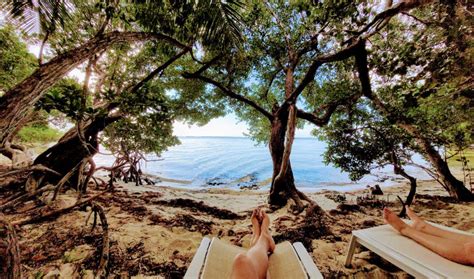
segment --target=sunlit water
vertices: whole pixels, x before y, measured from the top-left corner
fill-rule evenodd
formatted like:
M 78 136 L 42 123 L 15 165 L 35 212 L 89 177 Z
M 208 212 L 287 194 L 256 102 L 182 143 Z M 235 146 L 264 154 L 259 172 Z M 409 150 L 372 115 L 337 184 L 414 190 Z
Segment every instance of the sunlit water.
M 180 137 L 181 144 L 173 147 L 163 153 L 160 160 L 154 155 L 146 156 L 150 161 L 143 164 L 142 168 L 144 172 L 164 178 L 156 185 L 166 185 L 190 188 L 213 187 L 220 187 L 239 188 L 257 185 L 264 189 L 268 188 L 272 172 L 272 163 L 268 147 L 263 145 L 257 145 L 248 138 L 240 137 Z M 392 173 L 392 168 L 388 167 L 374 171 L 376 175 L 368 175 L 357 182 L 352 182 L 347 174 L 332 166 L 323 163 L 323 155 L 326 144 L 313 138 L 297 138 L 294 142 L 291 157 L 291 162 L 297 187 L 306 191 L 316 191 L 324 189 L 341 190 L 351 190 L 363 188 L 368 184 L 379 184 L 384 187 L 404 180 Z M 110 166 L 113 162 L 113 157 L 109 155 L 99 154 L 94 157 L 96 164 Z M 430 178 L 418 169 L 407 167 L 407 171 L 420 179 Z M 419 163 L 423 163 L 422 158 L 414 158 Z M 180 181 L 169 181 L 168 179 L 178 180 Z

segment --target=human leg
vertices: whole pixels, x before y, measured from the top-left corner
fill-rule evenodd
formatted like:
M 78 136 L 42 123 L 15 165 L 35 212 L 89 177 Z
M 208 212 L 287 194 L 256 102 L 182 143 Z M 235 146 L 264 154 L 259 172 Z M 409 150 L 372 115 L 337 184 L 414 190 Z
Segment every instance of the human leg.
M 252 215 L 252 225 L 254 221 L 253 217 L 255 212 L 257 215 L 257 220 L 261 218 L 262 222 L 259 228 L 259 236 L 257 240 L 248 251 L 238 254 L 234 260 L 232 271 L 231 278 L 235 279 L 252 278 L 257 278 L 261 279 L 266 278 L 268 266 L 268 252 L 273 252 L 275 245 L 269 231 L 269 220 L 268 215 L 262 211 L 256 210 Z M 256 235 L 254 230 L 254 236 Z
M 425 221 L 414 213 L 407 205 L 406 207 L 406 212 L 409 217 L 413 222 L 412 228 L 427 234 L 457 241 L 466 242 L 466 243 L 470 242 L 474 242 L 474 236 L 471 236 L 445 230 L 434 226 Z
M 465 242 L 457 240 L 449 239 L 425 233 L 409 226 L 404 222 L 395 214 L 385 207 L 384 212 L 384 220 L 403 235 L 408 237 L 443 257 L 458 263 L 470 265 L 474 265 L 474 242 Z

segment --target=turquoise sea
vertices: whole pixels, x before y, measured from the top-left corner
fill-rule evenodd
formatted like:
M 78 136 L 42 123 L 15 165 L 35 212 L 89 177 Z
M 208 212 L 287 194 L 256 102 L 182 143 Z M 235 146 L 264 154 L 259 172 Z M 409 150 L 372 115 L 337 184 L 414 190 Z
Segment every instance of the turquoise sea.
M 272 163 L 268 147 L 264 145 L 256 145 L 250 138 L 240 137 L 182 137 L 180 145 L 172 147 L 159 158 L 153 155 L 146 156 L 150 161 L 144 163 L 142 167 L 144 172 L 164 178 L 157 185 L 165 185 L 190 188 L 213 187 L 222 187 L 239 188 L 257 185 L 264 189 L 268 187 L 272 172 Z M 404 179 L 394 175 L 390 167 L 385 168 L 374 171 L 375 175 L 368 175 L 358 182 L 352 182 L 347 175 L 331 165 L 324 164 L 322 155 L 326 147 L 325 143 L 313 138 L 296 138 L 294 142 L 291 157 L 291 161 L 297 186 L 306 191 L 316 191 L 324 189 L 343 190 L 351 190 L 363 188 L 367 185 L 379 184 L 383 186 L 392 185 Z M 94 158 L 98 165 L 111 165 L 113 161 L 113 156 L 100 154 Z M 407 167 L 408 172 L 413 174 L 419 179 L 429 179 L 427 175 L 418 169 Z M 414 159 L 419 163 L 424 163 L 420 156 Z

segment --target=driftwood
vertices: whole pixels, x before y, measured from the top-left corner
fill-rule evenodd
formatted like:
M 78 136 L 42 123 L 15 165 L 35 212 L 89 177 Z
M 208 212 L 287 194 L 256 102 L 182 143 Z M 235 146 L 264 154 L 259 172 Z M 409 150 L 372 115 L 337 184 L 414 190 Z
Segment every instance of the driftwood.
M 17 238 L 16 233 L 13 227 L 10 223 L 0 216 L 0 278 L 10 279 L 14 279 L 21 278 L 20 259 L 19 247 Z

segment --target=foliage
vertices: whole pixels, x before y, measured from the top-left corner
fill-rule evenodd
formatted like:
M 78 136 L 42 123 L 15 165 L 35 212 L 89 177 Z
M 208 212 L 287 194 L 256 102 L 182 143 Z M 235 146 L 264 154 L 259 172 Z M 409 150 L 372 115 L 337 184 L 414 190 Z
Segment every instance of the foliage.
M 121 119 L 106 129 L 106 141 L 104 142 L 107 148 L 113 152 L 129 151 L 136 151 L 159 154 L 168 147 L 179 143 L 176 137 L 172 136 L 173 129 L 172 122 L 172 117 L 167 106 L 165 99 L 159 92 L 153 92 L 146 86 L 144 90 L 140 90 L 135 94 L 123 94 L 119 97 L 122 99 L 121 106 L 121 110 L 128 115 Z
M 31 74 L 36 69 L 36 59 L 28 50 L 25 44 L 21 42 L 15 31 L 14 27 L 11 25 L 4 25 L 0 30 L 0 94 L 7 91 L 19 82 Z
M 68 78 L 64 78 L 51 88 L 35 105 L 37 110 L 43 110 L 50 114 L 54 109 L 62 113 L 66 116 L 73 120 L 76 120 L 85 113 L 82 104 L 82 88 L 80 84 L 74 79 Z M 90 106 L 88 112 L 92 112 Z
M 59 131 L 46 125 L 37 125 L 33 124 L 28 126 L 23 127 L 18 133 L 18 137 L 21 142 L 26 143 L 48 143 L 56 141 L 61 137 L 62 133 Z
M 134 19 L 148 31 L 161 32 L 171 35 L 176 39 L 189 41 L 193 42 L 198 41 L 203 45 L 211 49 L 224 49 L 238 44 L 241 40 L 241 12 L 244 7 L 244 3 L 239 0 L 232 0 L 229 1 L 136 1 Z M 180 29 L 175 27 L 180 25 Z
M 370 50 L 369 64 L 374 91 L 386 107 L 386 111 L 378 111 L 366 103 L 360 103 L 353 109 L 335 115 L 328 126 L 316 132 L 329 144 L 325 156 L 326 162 L 331 163 L 350 173 L 352 179 L 359 179 L 375 167 L 395 162 L 401 165 L 408 163 L 411 152 L 415 151 L 427 155 L 416 145 L 416 138 L 426 139 L 432 144 L 447 149 L 463 149 L 473 143 L 474 137 L 474 114 L 472 98 L 472 37 L 466 33 L 472 21 L 464 5 L 443 3 L 436 12 L 431 8 L 418 9 L 391 20 L 386 29 L 373 37 L 368 44 Z M 418 132 L 410 136 L 406 131 L 399 128 L 406 124 L 414 125 Z M 394 161 L 391 154 L 398 160 Z
M 116 45 L 94 57 L 89 62 L 91 70 L 98 79 L 83 86 L 71 79 L 62 79 L 36 104 L 36 108 L 44 110 L 49 113 L 57 111 L 64 114 L 70 121 L 79 123 L 88 121 L 109 115 L 119 115 L 118 120 L 108 126 L 101 142 L 115 152 L 122 148 L 128 152 L 134 151 L 159 153 L 178 142 L 176 137 L 172 136 L 172 122 L 178 120 L 190 123 L 205 124 L 213 117 L 224 115 L 225 108 L 223 102 L 213 97 L 202 82 L 182 82 L 177 68 L 161 73 L 159 81 L 152 79 L 146 82 L 137 91 L 135 86 L 156 68 L 178 53 L 176 48 L 160 41 L 152 41 L 133 45 L 126 44 Z M 63 24 L 61 28 L 42 29 L 43 35 L 48 38 L 48 55 L 58 55 L 80 44 L 99 33 L 114 30 L 156 32 L 169 35 L 190 45 L 209 46 L 214 45 L 232 45 L 240 39 L 238 27 L 239 14 L 236 10 L 242 7 L 240 1 L 132 1 L 128 2 L 104 1 L 93 3 L 86 1 L 74 1 L 74 9 L 67 9 L 67 18 L 72 25 Z M 179 67 L 191 66 L 190 57 L 179 63 Z M 58 14 L 58 21 L 65 14 Z M 190 93 L 186 95 L 178 94 L 185 91 Z M 70 4 L 67 0 L 58 4 Z M 31 6 L 24 6 L 26 11 Z M 84 70 L 88 67 L 86 62 Z
M 36 1 L 22 0 L 14 0 L 12 1 L 6 1 L 0 5 L 1 9 L 6 11 L 8 15 L 20 21 L 21 28 L 27 31 L 31 31 L 34 29 L 40 29 L 52 31 L 59 27 L 64 27 L 65 23 L 68 19 L 70 11 L 74 8 L 71 0 L 40 0 Z M 41 26 L 37 26 L 38 17 Z
M 242 45 L 219 52 L 213 50 L 205 52 L 205 62 L 217 56 L 222 58 L 206 71 L 207 76 L 221 83 L 234 92 L 255 103 L 263 109 L 271 113 L 276 111 L 286 98 L 285 88 L 287 75 L 286 69 L 294 67 L 293 76 L 294 83 L 293 88 L 299 85 L 311 64 L 317 56 L 335 52 L 343 47 L 342 43 L 353 35 L 346 30 L 357 30 L 366 23 L 370 14 L 370 10 L 367 4 L 353 1 L 328 1 L 313 3 L 307 3 L 303 1 L 248 1 L 242 13 L 244 24 Z M 339 101 L 355 93 L 358 88 L 350 83 L 332 86 L 331 91 L 327 91 L 332 81 L 340 79 L 335 69 L 349 68 L 351 62 L 323 65 L 317 72 L 317 76 L 303 91 L 297 102 L 298 108 L 317 113 L 325 113 L 320 108 L 327 104 Z M 258 142 L 265 143 L 270 139 L 270 124 L 267 118 L 253 107 L 234 98 L 230 98 L 214 87 L 215 94 L 226 99 L 227 106 L 233 110 L 239 118 L 250 126 L 249 136 Z M 299 120 L 297 126 L 302 128 L 305 121 Z
M 352 108 L 346 113 L 339 113 L 334 115 L 330 124 L 317 131 L 317 133 L 327 144 L 327 148 L 324 154 L 324 159 L 327 164 L 331 163 L 348 173 L 352 180 L 359 180 L 365 175 L 370 173 L 373 169 L 381 167 L 388 164 L 394 164 L 402 165 L 410 161 L 412 152 L 410 152 L 412 144 L 412 139 L 397 127 L 391 124 L 384 118 L 377 114 L 366 101 L 361 101 Z
M 431 9 L 422 9 L 400 19 L 391 21 L 387 31 L 379 37 L 374 37 L 370 59 L 370 66 L 379 78 L 377 93 L 389 108 L 391 122 L 411 123 L 415 125 L 422 135 L 436 145 L 449 148 L 462 149 L 474 142 L 474 113 L 472 72 L 473 56 L 472 28 L 472 18 L 464 5 L 460 4 L 444 4 L 439 6 L 439 11 L 435 12 Z

